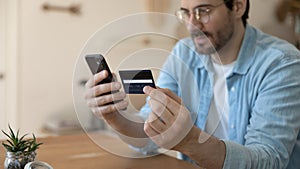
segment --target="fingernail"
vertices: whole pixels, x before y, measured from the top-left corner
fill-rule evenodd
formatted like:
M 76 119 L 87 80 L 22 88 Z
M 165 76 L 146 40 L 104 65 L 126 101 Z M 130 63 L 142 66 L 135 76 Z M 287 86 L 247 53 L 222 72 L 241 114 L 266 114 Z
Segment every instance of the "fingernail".
M 143 89 L 143 91 L 145 94 L 149 94 L 150 92 L 150 87 L 149 86 L 145 86 Z
M 106 75 L 106 71 L 104 70 L 100 72 L 101 77 L 102 76 L 105 76 Z

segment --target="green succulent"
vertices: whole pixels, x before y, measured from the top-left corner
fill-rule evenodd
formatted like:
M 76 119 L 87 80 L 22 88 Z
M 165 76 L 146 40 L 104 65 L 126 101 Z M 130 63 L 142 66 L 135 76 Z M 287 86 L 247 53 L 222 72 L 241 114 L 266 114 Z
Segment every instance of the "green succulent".
M 36 138 L 34 134 L 32 134 L 33 138 L 29 139 L 25 139 L 25 135 L 26 136 L 29 134 L 22 135 L 24 136 L 19 137 L 19 129 L 15 135 L 15 133 L 11 128 L 9 124 L 9 133 L 6 132 L 2 130 L 3 134 L 5 134 L 8 138 L 5 143 L 4 141 L 2 144 L 8 152 L 19 153 L 23 153 L 21 154 L 27 155 L 31 154 L 31 153 L 36 151 L 42 143 L 37 143 Z

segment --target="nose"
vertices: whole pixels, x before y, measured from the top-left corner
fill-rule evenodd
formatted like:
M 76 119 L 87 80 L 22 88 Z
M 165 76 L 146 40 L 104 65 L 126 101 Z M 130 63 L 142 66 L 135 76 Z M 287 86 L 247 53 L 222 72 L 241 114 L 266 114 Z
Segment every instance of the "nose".
M 194 32 L 196 30 L 202 30 L 203 26 L 202 22 L 196 19 L 193 14 L 189 17 L 189 19 L 186 24 L 187 26 L 188 31 L 190 32 Z

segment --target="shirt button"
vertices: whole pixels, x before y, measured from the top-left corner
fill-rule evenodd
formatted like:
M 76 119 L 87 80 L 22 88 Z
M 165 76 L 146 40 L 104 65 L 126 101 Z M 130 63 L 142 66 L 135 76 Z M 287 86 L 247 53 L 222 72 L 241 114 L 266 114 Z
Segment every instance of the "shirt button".
M 231 92 L 235 92 L 235 87 L 232 87 L 231 90 Z
M 233 128 L 235 127 L 232 123 L 231 128 L 231 129 L 235 129 Z

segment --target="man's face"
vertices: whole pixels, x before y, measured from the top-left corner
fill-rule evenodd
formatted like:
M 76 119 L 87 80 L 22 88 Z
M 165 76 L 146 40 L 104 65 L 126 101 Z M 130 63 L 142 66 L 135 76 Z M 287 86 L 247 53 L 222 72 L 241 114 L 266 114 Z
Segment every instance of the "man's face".
M 204 9 L 208 8 L 210 9 L 209 16 L 209 20 L 207 23 L 203 23 L 200 21 L 196 20 L 194 16 L 191 16 L 186 24 L 187 28 L 190 33 L 194 43 L 198 52 L 202 54 L 212 54 L 221 49 L 229 42 L 233 35 L 234 29 L 234 21 L 233 16 L 230 10 L 226 6 L 223 0 L 181 0 L 181 8 L 189 11 L 190 14 L 193 15 L 192 13 L 196 7 L 200 7 Z

